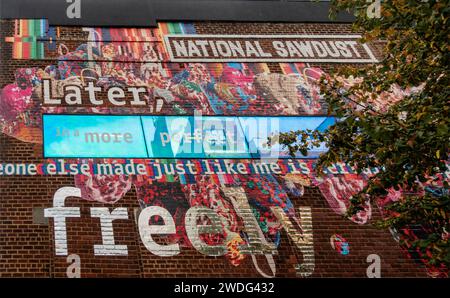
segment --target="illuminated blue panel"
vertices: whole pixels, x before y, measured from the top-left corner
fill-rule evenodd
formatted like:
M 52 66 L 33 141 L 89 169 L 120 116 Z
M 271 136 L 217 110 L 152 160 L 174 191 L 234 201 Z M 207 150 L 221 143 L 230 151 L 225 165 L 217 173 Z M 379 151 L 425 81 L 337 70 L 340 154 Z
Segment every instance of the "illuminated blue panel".
M 220 117 L 168 116 L 142 116 L 143 127 L 147 143 L 147 148 L 149 157 L 156 158 L 250 158 L 247 144 L 242 130 L 236 117 Z
M 44 144 L 44 157 L 49 158 L 56 158 L 60 157 L 73 158 L 146 158 L 147 155 L 140 117 L 134 116 L 74 115 L 43 115 Z
M 251 155 L 255 158 L 290 158 L 287 148 L 283 148 L 278 143 L 270 147 L 267 146 L 268 138 L 279 133 L 284 133 L 292 131 L 305 130 L 314 130 L 323 131 L 335 123 L 335 117 L 318 117 L 314 116 L 302 117 L 238 117 L 248 143 Z M 327 149 L 323 144 L 318 147 L 310 148 L 307 157 L 298 152 L 296 156 L 298 158 L 317 158 L 321 153 L 326 152 Z
M 323 131 L 335 123 L 335 117 L 248 117 L 214 116 L 199 117 L 189 116 L 123 116 L 101 115 L 44 115 L 44 157 L 51 158 L 205 158 L 290 158 L 286 148 L 276 145 L 268 148 L 267 141 L 269 136 L 283 132 L 302 130 L 316 130 Z M 316 158 L 328 149 L 323 145 L 310 149 L 307 156 L 297 154 L 296 158 Z

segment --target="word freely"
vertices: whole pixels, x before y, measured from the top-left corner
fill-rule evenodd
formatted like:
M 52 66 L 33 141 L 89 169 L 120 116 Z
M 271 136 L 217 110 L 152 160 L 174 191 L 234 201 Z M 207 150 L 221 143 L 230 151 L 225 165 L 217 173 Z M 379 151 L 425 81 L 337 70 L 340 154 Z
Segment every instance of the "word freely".
M 196 206 L 188 209 L 184 217 L 185 230 L 189 241 L 196 250 L 207 256 L 223 256 L 227 254 L 228 250 L 226 243 L 219 243 L 215 245 L 210 245 L 203 241 L 201 235 L 225 233 L 229 228 L 215 211 L 206 207 Z M 159 206 L 150 206 L 141 211 L 138 218 L 138 227 L 141 240 L 148 251 L 163 258 L 180 254 L 180 245 L 176 243 L 159 244 L 152 236 L 171 235 L 176 234 L 177 230 L 174 219 L 168 210 Z M 298 213 L 300 229 L 294 228 L 294 224 L 281 207 L 275 206 L 270 208 L 288 235 L 304 256 L 304 264 L 297 269 L 297 273 L 302 276 L 310 276 L 314 269 L 314 253 L 311 211 L 309 207 L 298 207 Z M 66 197 L 81 197 L 81 189 L 73 187 L 62 187 L 55 192 L 53 200 L 53 207 L 44 210 L 45 217 L 53 219 L 55 238 L 55 252 L 57 256 L 67 256 L 69 251 L 68 246 L 66 218 L 81 218 L 81 212 L 79 207 L 65 207 Z M 231 199 L 238 215 L 242 218 L 248 240 L 238 246 L 240 253 L 252 255 L 264 255 L 269 259 L 273 260 L 272 254 L 276 254 L 276 246 L 265 238 L 255 218 L 249 210 L 251 210 L 247 198 L 237 195 Z M 114 236 L 113 221 L 120 220 L 128 220 L 128 208 L 116 208 L 112 211 L 105 207 L 90 207 L 90 215 L 94 218 L 99 218 L 102 237 L 102 244 L 94 244 L 94 254 L 98 256 L 128 256 L 128 246 L 121 244 L 116 244 Z M 198 224 L 199 217 L 209 219 L 209 224 Z M 157 217 L 162 224 L 150 224 L 152 218 Z M 242 189 L 224 189 L 225 192 L 242 192 Z M 271 268 L 274 274 L 275 268 Z

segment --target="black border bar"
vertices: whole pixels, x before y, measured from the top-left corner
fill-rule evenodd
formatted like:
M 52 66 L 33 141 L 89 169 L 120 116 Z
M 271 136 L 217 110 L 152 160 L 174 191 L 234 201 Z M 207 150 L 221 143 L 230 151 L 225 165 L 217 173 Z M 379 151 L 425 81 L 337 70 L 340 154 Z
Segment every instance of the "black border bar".
M 224 21 L 247 22 L 309 22 L 328 23 L 332 22 L 345 23 L 352 22 L 353 16 L 347 13 L 339 14 L 336 20 L 332 21 L 329 18 L 329 2 L 313 0 L 81 0 L 81 18 L 68 18 L 66 11 L 73 0 L 0 0 L 0 19 L 48 19 L 50 25 L 75 26 L 115 26 L 138 27 L 155 27 L 158 21 Z

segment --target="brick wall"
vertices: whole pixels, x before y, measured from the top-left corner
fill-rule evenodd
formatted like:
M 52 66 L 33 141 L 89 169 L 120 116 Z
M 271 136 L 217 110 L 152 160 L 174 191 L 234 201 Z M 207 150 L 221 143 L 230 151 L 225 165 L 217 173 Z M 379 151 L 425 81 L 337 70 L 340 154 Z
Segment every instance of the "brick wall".
M 222 256 L 216 257 L 203 255 L 192 247 L 182 247 L 179 255 L 171 257 L 163 257 L 153 254 L 146 249 L 139 234 L 135 210 L 140 210 L 137 191 L 133 186 L 124 197 L 114 204 L 108 204 L 72 197 L 67 199 L 66 206 L 81 208 L 81 218 L 66 218 L 68 253 L 81 256 L 81 277 L 261 277 L 249 255 L 237 266 L 232 265 L 228 259 Z M 65 256 L 56 256 L 55 251 L 54 220 L 42 220 L 43 209 L 52 207 L 54 193 L 63 186 L 74 186 L 74 178 L 67 176 L 1 176 L 0 184 L 0 277 L 65 277 L 68 264 Z M 316 186 L 304 186 L 304 194 L 300 196 L 290 194 L 289 198 L 296 208 L 303 206 L 311 207 L 312 213 L 313 239 L 315 266 L 312 277 L 365 277 L 367 267 L 371 264 L 366 261 L 367 255 L 376 254 L 381 258 L 381 277 L 427 277 L 425 268 L 405 254 L 389 231 L 378 230 L 371 225 L 382 216 L 376 207 L 372 207 L 372 217 L 365 225 L 359 225 L 337 214 L 330 207 L 321 191 Z M 351 34 L 351 29 L 349 24 L 281 24 L 200 22 L 194 25 L 197 34 Z M 94 245 L 102 243 L 100 220 L 89 215 L 91 207 L 128 208 L 128 219 L 113 221 L 115 243 L 128 247 L 128 256 L 94 256 Z M 54 51 L 51 59 L 12 59 L 12 43 L 6 43 L 4 38 L 13 35 L 14 20 L 6 20 L 1 23 L 1 41 L 0 88 L 13 83 L 16 70 L 20 68 L 43 68 L 59 61 Z M 12 135 L 0 134 L 0 163 L 38 163 L 46 161 L 42 158 L 42 144 L 22 141 Z M 284 229 L 280 229 L 281 241 L 274 258 L 277 277 L 297 277 L 296 265 L 304 263 L 304 256 Z M 87 33 L 76 27 L 60 27 L 60 38 L 72 52 L 87 38 Z M 347 255 L 341 254 L 330 246 L 330 237 L 335 234 L 343 235 L 349 244 L 351 252 Z M 174 195 L 182 197 L 186 195 L 181 189 L 179 182 L 170 182 L 158 187 L 175 189 Z M 255 257 L 261 270 L 269 275 L 271 270 L 264 256 L 259 255 Z M 317 63 L 309 66 L 320 68 L 327 73 L 340 65 Z M 266 63 L 270 73 L 282 73 L 280 63 Z M 381 57 L 380 44 L 374 44 L 372 49 L 377 57 Z M 161 114 L 177 114 L 169 108 L 162 108 Z M 265 108 L 256 114 L 272 113 Z M 187 65 L 177 65 L 180 71 Z M 158 243 L 164 243 L 164 238 Z

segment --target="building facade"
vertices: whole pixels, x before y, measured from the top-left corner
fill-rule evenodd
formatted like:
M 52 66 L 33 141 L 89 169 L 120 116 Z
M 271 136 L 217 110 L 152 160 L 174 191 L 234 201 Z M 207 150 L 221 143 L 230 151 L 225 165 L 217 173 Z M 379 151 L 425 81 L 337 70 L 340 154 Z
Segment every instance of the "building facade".
M 326 128 L 334 121 L 320 95 L 318 84 L 321 76 L 338 67 L 374 63 L 382 58 L 381 46 L 375 43 L 362 45 L 348 22 L 269 20 L 240 21 L 209 19 L 190 21 L 182 18 L 160 21 L 156 12 L 154 25 L 119 26 L 88 23 L 73 26 L 44 17 L 1 19 L 0 122 L 2 132 L 0 136 L 0 277 L 393 277 L 423 277 L 439 275 L 423 264 L 419 256 L 399 243 L 399 233 L 376 229 L 373 224 L 383 216 L 383 204 L 373 202 L 352 218 L 344 218 L 351 196 L 363 188 L 366 179 L 375 169 L 367 170 L 366 175 L 358 175 L 346 164 L 336 164 L 323 178 L 314 174 L 314 155 L 290 158 L 279 148 L 274 150 L 281 158 L 263 154 L 260 147 L 266 134 L 249 141 L 250 128 L 262 129 L 269 118 L 279 129 Z M 226 134 L 245 122 L 243 148 L 213 150 L 202 147 L 195 152 L 179 150 L 197 142 L 192 125 L 197 117 L 201 118 L 200 141 L 205 139 L 203 126 L 213 120 L 232 129 L 215 129 Z M 384 203 L 396 199 L 393 193 Z

